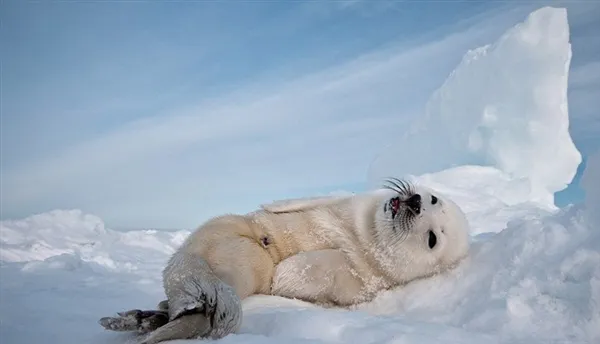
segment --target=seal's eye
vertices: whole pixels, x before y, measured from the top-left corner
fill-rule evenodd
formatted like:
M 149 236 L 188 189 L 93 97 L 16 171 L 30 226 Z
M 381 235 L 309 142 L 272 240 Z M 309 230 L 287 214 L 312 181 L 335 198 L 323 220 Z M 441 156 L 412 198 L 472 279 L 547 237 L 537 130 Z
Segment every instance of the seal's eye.
M 438 202 L 438 198 L 436 196 L 432 195 L 431 198 L 431 204 L 436 204 Z
M 430 230 L 428 233 L 429 233 L 428 241 L 428 245 L 430 249 L 433 249 L 435 246 L 437 242 L 437 238 L 434 232 Z

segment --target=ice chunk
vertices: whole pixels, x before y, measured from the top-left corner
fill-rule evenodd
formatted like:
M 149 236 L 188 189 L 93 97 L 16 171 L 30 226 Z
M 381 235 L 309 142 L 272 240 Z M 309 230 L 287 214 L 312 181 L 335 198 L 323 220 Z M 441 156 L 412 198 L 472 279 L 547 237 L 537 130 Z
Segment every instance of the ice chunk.
M 411 174 L 415 175 L 443 170 L 449 167 L 468 164 L 493 166 L 508 174 L 512 178 L 522 178 L 529 184 L 531 201 L 553 205 L 555 192 L 562 190 L 572 179 L 582 158 L 570 137 L 567 101 L 567 83 L 571 54 L 566 10 L 546 7 L 531 13 L 524 22 L 511 28 L 494 43 L 469 51 L 458 66 L 428 101 L 424 115 L 418 117 L 402 138 L 375 160 L 371 167 L 369 179 L 375 183 L 380 183 L 383 177 Z

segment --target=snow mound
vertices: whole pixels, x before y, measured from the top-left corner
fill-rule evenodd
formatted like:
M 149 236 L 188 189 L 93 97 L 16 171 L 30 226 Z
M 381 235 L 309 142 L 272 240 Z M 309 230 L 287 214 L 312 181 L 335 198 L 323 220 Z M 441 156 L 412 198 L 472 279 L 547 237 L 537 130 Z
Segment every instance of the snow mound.
M 95 238 L 99 235 L 107 234 L 102 219 L 92 215 L 84 214 L 79 210 L 55 211 L 47 213 L 35 215 L 25 219 L 12 221 L 3 221 L 0 227 L 1 240 L 0 257 L 3 261 L 18 261 L 41 260 L 64 253 L 72 253 L 95 245 Z
M 93 268 L 127 273 L 137 270 L 140 264 L 146 265 L 150 263 L 163 264 L 164 256 L 172 253 L 183 241 L 190 231 L 164 232 L 150 230 L 119 232 L 105 228 L 104 222 L 96 216 L 84 213 L 80 210 L 57 210 L 46 213 L 34 215 L 20 220 L 8 220 L 0 222 L 0 262 L 24 262 L 23 270 L 28 271 L 48 269 L 60 269 L 69 270 Z
M 411 319 L 456 326 L 469 332 L 496 333 L 501 343 L 546 343 L 553 342 L 590 343 L 600 341 L 600 232 L 587 224 L 581 208 L 564 209 L 555 215 L 540 214 L 536 217 L 511 221 L 504 230 L 493 236 L 475 242 L 469 259 L 451 273 L 414 283 L 403 289 L 384 293 L 375 301 L 363 307 L 378 315 L 400 313 Z
M 514 179 L 521 179 L 528 184 L 529 200 L 547 205 L 554 205 L 554 193 L 563 189 L 571 182 L 582 159 L 568 132 L 569 123 L 567 95 L 567 83 L 571 54 L 566 10 L 546 7 L 531 13 L 525 21 L 510 29 L 494 43 L 469 51 L 458 66 L 428 101 L 424 116 L 419 116 L 398 142 L 389 147 L 373 163 L 369 172 L 371 181 L 378 184 L 385 177 L 412 174 L 418 175 L 461 165 L 487 165 L 495 167 Z
M 557 210 L 553 207 L 549 207 L 529 201 L 529 197 L 531 193 L 531 185 L 523 178 L 513 179 L 507 174 L 493 167 L 475 166 L 461 166 L 434 173 L 430 173 L 411 178 L 414 183 L 425 185 L 448 195 L 466 212 L 470 225 L 470 235 L 477 235 L 487 233 L 496 233 L 502 231 L 510 221 L 517 219 L 525 219 L 537 217 L 541 214 L 550 214 Z

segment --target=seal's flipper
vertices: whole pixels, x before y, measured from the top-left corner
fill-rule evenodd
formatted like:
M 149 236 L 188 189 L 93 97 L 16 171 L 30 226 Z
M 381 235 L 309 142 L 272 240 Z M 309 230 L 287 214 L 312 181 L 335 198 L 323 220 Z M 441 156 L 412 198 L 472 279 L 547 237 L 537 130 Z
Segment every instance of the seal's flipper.
M 160 302 L 159 302 L 157 306 L 158 310 L 168 312 L 169 307 L 168 302 L 168 300 L 164 300 Z
M 168 304 L 163 306 L 168 306 L 169 323 L 160 329 L 155 338 L 181 339 L 193 333 L 194 336 L 203 335 L 212 338 L 219 338 L 236 331 L 241 326 L 242 314 L 241 300 L 232 287 L 219 279 L 204 259 L 196 254 L 190 254 L 184 251 L 179 251 L 172 256 L 163 272 L 164 289 L 168 299 Z M 204 332 L 204 328 L 206 322 L 208 329 L 206 334 L 202 333 L 201 328 Z M 198 327 L 197 332 L 192 331 L 194 326 Z M 205 322 L 202 317 L 209 320 Z M 154 343 L 152 340 L 147 343 Z
M 194 314 L 184 315 L 172 321 L 148 334 L 138 342 L 141 344 L 156 344 L 165 341 L 181 339 L 198 339 L 207 337 L 212 330 L 211 320 L 203 314 L 199 313 L 192 313 Z
M 151 332 L 168 323 L 169 319 L 168 313 L 166 311 L 156 310 L 148 310 L 144 311 L 137 309 L 117 313 L 118 317 L 104 317 L 99 320 L 99 324 L 108 330 L 123 332 L 132 331 L 143 333 Z
M 336 203 L 349 197 L 352 195 L 345 196 L 333 196 L 311 197 L 279 200 L 266 204 L 262 204 L 260 208 L 272 213 L 280 213 L 302 211 L 313 209 L 320 206 L 329 205 Z

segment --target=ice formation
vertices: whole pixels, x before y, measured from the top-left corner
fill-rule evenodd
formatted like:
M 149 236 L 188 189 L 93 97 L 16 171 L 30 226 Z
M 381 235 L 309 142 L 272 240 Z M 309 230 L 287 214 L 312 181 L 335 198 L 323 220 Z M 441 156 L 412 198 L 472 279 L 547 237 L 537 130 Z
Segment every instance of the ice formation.
M 495 167 L 512 179 L 523 179 L 529 192 L 528 200 L 551 206 L 554 202 L 553 193 L 564 189 L 571 181 L 582 158 L 570 137 L 567 101 L 567 83 L 571 54 L 566 10 L 546 7 L 531 13 L 525 21 L 510 29 L 494 43 L 469 51 L 443 84 L 430 98 L 424 116 L 419 116 L 399 141 L 395 143 L 372 163 L 369 179 L 376 184 L 389 175 L 423 174 L 461 165 L 486 165 Z

